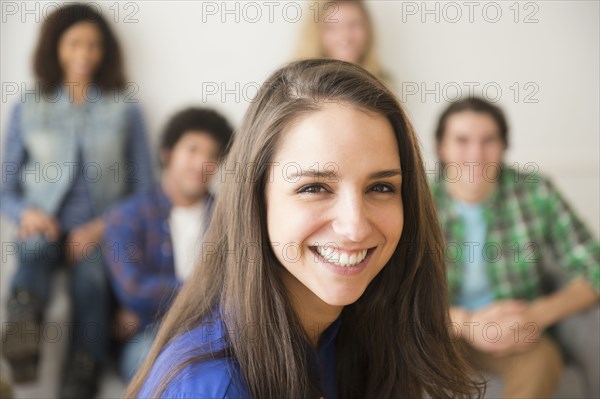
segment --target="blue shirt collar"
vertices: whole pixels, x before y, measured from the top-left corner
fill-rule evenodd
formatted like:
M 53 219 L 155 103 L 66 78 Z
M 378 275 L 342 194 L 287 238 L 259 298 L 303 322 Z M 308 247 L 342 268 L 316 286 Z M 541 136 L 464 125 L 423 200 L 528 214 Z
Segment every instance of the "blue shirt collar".
M 336 320 L 335 320 L 322 332 L 318 342 L 318 347 L 319 351 L 328 346 L 334 341 L 338 333 L 342 323 L 342 318 L 341 313 Z

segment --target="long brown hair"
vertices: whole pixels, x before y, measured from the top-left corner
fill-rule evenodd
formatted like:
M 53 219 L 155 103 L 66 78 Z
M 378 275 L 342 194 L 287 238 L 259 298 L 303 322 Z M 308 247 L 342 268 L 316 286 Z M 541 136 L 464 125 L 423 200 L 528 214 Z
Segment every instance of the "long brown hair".
M 307 367 L 306 349 L 303 343 L 307 336 L 292 308 L 281 278 L 282 267 L 271 248 L 267 231 L 265 191 L 269 167 L 282 133 L 298 118 L 320 109 L 324 102 L 338 101 L 378 113 L 388 118 L 397 137 L 403 175 L 402 192 L 405 220 L 401 239 L 390 260 L 355 303 L 344 307 L 341 326 L 336 340 L 336 374 L 339 398 L 420 398 L 426 392 L 434 398 L 463 398 L 479 392 L 479 385 L 470 379 L 466 365 L 458 354 L 449 331 L 448 299 L 441 232 L 427 182 L 416 136 L 403 110 L 391 92 L 369 72 L 349 62 L 321 59 L 310 59 L 290 63 L 273 73 L 259 91 L 246 113 L 226 160 L 225 175 L 205 241 L 216 245 L 201 256 L 201 262 L 184 285 L 164 319 L 150 353 L 127 389 L 126 397 L 135 398 L 162 349 L 179 335 L 198 326 L 217 307 L 225 324 L 227 350 L 210 356 L 231 356 L 237 361 L 250 393 L 254 398 L 315 398 L 321 395 L 318 385 L 311 377 Z M 173 376 L 186 365 L 207 358 L 206 353 L 173 365 L 170 373 L 160 382 L 153 396 L 161 396 Z M 242 331 L 251 322 L 253 327 L 252 343 L 232 331 Z M 233 169 L 246 175 L 232 175 Z

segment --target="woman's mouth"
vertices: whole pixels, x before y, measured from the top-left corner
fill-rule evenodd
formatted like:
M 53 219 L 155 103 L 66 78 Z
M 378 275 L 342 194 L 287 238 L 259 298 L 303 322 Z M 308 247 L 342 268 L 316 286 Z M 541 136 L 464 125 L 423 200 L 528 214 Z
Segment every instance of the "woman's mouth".
M 339 249 L 334 246 L 311 246 L 310 249 L 315 256 L 315 261 L 323 264 L 333 271 L 339 274 L 355 274 L 360 272 L 368 263 L 376 247 L 354 250 L 350 251 Z

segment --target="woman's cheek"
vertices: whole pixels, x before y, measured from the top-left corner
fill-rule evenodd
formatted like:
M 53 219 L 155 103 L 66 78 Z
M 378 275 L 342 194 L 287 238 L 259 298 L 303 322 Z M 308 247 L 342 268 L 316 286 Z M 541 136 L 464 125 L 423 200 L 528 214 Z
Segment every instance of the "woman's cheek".
M 388 240 L 394 239 L 395 240 L 399 240 L 403 230 L 404 218 L 403 212 L 403 208 L 395 206 L 389 209 L 385 212 L 380 213 L 377 218 L 377 222 L 376 223 L 379 230 L 383 232 Z
M 286 213 L 286 217 L 289 222 L 285 223 L 290 227 L 294 226 L 290 231 L 293 235 L 293 241 L 301 245 L 303 244 L 310 245 L 313 244 L 304 242 L 319 230 L 320 220 L 322 217 L 322 212 L 312 208 L 303 206 L 293 209 Z

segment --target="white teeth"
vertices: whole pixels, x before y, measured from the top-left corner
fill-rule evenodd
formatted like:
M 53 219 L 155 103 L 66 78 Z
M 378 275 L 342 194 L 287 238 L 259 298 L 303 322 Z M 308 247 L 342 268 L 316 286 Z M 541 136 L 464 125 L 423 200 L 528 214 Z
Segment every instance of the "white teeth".
M 357 257 L 356 254 L 352 254 L 349 258 L 348 263 L 351 264 L 355 264 L 356 262 Z
M 343 265 L 348 265 L 349 263 L 349 258 L 347 253 L 343 252 L 342 254 L 341 252 L 339 259 L 339 263 Z
M 357 253 L 348 253 L 344 251 L 338 251 L 334 248 L 330 246 L 326 247 L 317 246 L 316 249 L 319 254 L 325 258 L 328 262 L 336 264 L 343 267 L 354 266 L 362 262 L 367 254 L 367 249 L 363 250 Z

